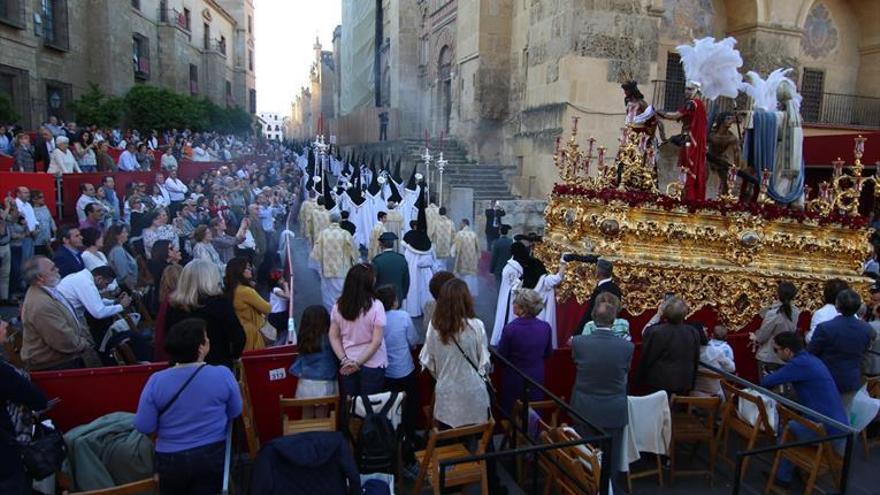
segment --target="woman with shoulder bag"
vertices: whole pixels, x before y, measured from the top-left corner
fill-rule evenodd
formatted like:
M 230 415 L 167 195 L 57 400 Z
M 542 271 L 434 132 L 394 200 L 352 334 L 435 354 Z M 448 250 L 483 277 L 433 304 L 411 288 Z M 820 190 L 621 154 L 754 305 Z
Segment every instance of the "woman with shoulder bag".
M 482 321 L 476 318 L 473 301 L 464 281 L 456 278 L 446 282 L 441 289 L 434 314 L 427 331 L 425 343 L 419 357 L 422 366 L 430 372 L 436 381 L 434 410 L 433 414 L 434 420 L 449 428 L 484 423 L 490 420 L 490 396 L 487 388 L 489 364 L 488 342 Z
M 228 367 L 205 364 L 204 360 L 210 349 L 205 320 L 191 317 L 171 327 L 165 340 L 165 349 L 175 366 L 152 375 L 143 389 L 133 423 L 136 429 L 146 435 L 157 432 L 155 467 L 159 480 L 160 494 L 216 495 L 222 491 L 225 453 L 225 441 L 228 425 L 242 413 L 242 401 L 238 384 Z

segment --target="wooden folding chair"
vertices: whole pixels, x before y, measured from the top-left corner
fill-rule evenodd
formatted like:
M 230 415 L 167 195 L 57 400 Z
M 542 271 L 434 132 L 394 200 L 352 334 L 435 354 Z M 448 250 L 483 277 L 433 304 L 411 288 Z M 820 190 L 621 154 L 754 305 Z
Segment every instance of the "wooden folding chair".
M 159 494 L 159 488 L 157 479 L 154 477 L 146 479 L 110 488 L 95 490 L 80 492 L 74 492 L 62 491 L 67 495 L 131 495 L 154 494 Z
M 555 479 L 556 485 L 560 492 L 567 494 L 584 494 L 593 495 L 599 492 L 601 475 L 600 450 L 588 444 L 583 444 L 554 449 L 549 451 L 572 477 L 567 476 L 561 472 Z M 549 430 L 549 435 L 552 440 L 559 443 L 581 440 L 581 436 L 572 428 L 564 426 Z M 548 488 L 545 484 L 545 494 Z
M 124 366 L 138 364 L 138 361 L 130 345 L 130 339 L 125 339 L 117 344 L 111 351 L 112 356 L 119 366 Z
M 674 483 L 675 477 L 683 475 L 708 475 L 711 483 L 714 479 L 714 472 L 717 449 L 717 438 L 714 430 L 716 417 L 722 401 L 719 397 L 702 397 L 680 396 L 673 395 L 671 399 L 672 417 L 672 431 L 670 443 L 670 483 Z M 709 461 L 708 470 L 676 470 L 676 448 L 678 443 L 699 443 L 706 442 L 709 447 Z
M 256 428 L 254 417 L 251 395 L 249 391 L 245 369 L 240 360 L 235 363 L 235 369 L 242 399 L 242 412 L 240 417 L 244 428 L 248 451 L 251 460 L 255 460 L 260 448 L 260 444 Z
M 750 450 L 756 447 L 759 440 L 765 440 L 772 444 L 775 440 L 775 433 L 770 423 L 763 401 L 756 396 L 737 388 L 726 381 L 721 382 L 726 399 L 722 413 L 721 424 L 718 433 L 718 439 L 717 444 L 720 449 L 720 458 L 734 468 L 736 464 L 735 460 L 727 455 L 729 437 L 732 432 L 744 439 L 746 443 L 744 450 Z M 739 417 L 737 413 L 737 404 L 742 400 L 750 402 L 757 408 L 758 417 L 754 426 Z M 742 464 L 741 479 L 744 479 L 749 465 L 750 457 L 745 457 Z
M 521 421 L 522 412 L 524 405 L 521 400 L 517 400 L 513 406 L 511 414 L 511 420 L 502 420 L 502 428 L 505 432 L 504 444 L 508 445 L 512 445 L 512 440 L 515 436 L 517 445 L 521 446 L 534 443 L 534 441 L 528 438 L 524 432 L 528 432 L 529 426 L 527 422 L 524 426 Z M 557 404 L 553 401 L 549 400 L 539 401 L 529 402 L 529 409 L 536 412 L 540 416 L 538 433 L 548 428 L 552 428 L 558 425 L 559 412 Z M 519 475 L 520 482 L 522 485 L 524 474 L 524 459 L 521 457 L 516 457 L 516 468 Z
M 340 400 L 338 396 L 331 396 L 302 399 L 285 398 L 279 395 L 280 414 L 281 418 L 282 434 L 286 436 L 298 433 L 314 431 L 337 431 L 337 420 L 339 404 Z M 325 406 L 329 409 L 327 417 L 306 419 L 294 419 L 286 413 L 288 410 L 296 408 L 301 409 L 305 407 L 318 407 Z
M 867 392 L 873 398 L 880 399 L 880 376 L 876 376 L 872 377 L 865 377 Z M 861 431 L 862 442 L 864 451 L 865 459 L 869 459 L 871 449 L 875 446 L 880 444 L 880 438 L 867 439 L 867 427 Z
M 439 495 L 441 491 L 440 480 L 440 463 L 444 461 L 474 455 L 481 455 L 485 453 L 495 422 L 491 420 L 486 423 L 440 431 L 436 427 L 431 429 L 426 449 L 415 453 L 416 460 L 419 466 L 419 472 L 412 491 L 412 495 L 418 495 L 426 478 L 430 483 L 435 495 Z M 486 461 L 479 461 L 452 465 L 446 468 L 444 488 L 479 483 L 481 487 L 481 494 L 488 495 L 488 479 Z M 468 437 L 480 436 L 475 449 L 472 453 L 467 449 L 464 443 Z M 451 444 L 437 445 L 441 442 L 447 442 L 451 440 L 457 441 Z
M 842 458 L 834 452 L 832 445 L 828 442 L 823 442 L 816 444 L 797 447 L 791 447 L 776 451 L 773 463 L 765 489 L 765 494 L 773 492 L 788 493 L 783 490 L 779 490 L 774 484 L 780 461 L 784 458 L 791 461 L 797 468 L 809 472 L 805 483 L 804 495 L 812 493 L 818 477 L 826 473 L 830 473 L 836 486 L 840 487 L 842 464 Z M 783 444 L 799 440 L 791 430 L 789 422 L 795 422 L 810 430 L 818 438 L 827 436 L 824 425 L 809 420 L 780 404 L 777 409 L 780 416 L 780 423 L 784 425 L 781 440 Z

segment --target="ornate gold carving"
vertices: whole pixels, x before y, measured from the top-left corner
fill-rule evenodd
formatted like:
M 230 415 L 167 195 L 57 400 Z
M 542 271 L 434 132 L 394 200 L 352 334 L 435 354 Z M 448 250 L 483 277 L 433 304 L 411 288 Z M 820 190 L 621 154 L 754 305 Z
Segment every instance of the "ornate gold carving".
M 799 287 L 797 305 L 811 311 L 819 306 L 824 281 L 840 277 L 865 294 L 872 281 L 860 276 L 861 261 L 871 254 L 868 238 L 871 230 L 858 223 L 843 225 L 809 217 L 762 216 L 753 210 L 740 208 L 721 211 L 675 202 L 656 194 L 656 176 L 636 131 L 623 135 L 615 166 L 606 166 L 600 158 L 596 177 L 588 176 L 594 142 L 590 141 L 586 155 L 575 141 L 575 134 L 555 157 L 566 187 L 553 192 L 545 212 L 546 225 L 544 241 L 536 247 L 536 254 L 552 272 L 563 252 L 594 253 L 615 262 L 615 276 L 624 294 L 624 308 L 632 315 L 657 308 L 665 292 L 673 292 L 687 300 L 693 311 L 709 306 L 714 308 L 722 321 L 734 329 L 742 328 L 774 299 L 777 282 L 789 279 Z M 836 180 L 820 191 L 820 198 L 807 203 L 812 212 L 858 214 L 858 196 L 845 191 L 860 191 L 864 181 L 875 180 L 880 185 L 880 174 L 863 179 L 860 161 L 864 140 L 857 141 L 855 162 L 851 175 L 842 176 L 842 165 L 837 165 Z M 557 297 L 585 303 L 596 282 L 593 266 L 581 263 L 570 263 L 565 281 L 557 290 Z M 638 203 L 619 190 L 635 191 Z M 847 223 L 845 217 L 832 217 L 835 222 Z M 731 196 L 721 202 L 727 204 L 735 200 Z

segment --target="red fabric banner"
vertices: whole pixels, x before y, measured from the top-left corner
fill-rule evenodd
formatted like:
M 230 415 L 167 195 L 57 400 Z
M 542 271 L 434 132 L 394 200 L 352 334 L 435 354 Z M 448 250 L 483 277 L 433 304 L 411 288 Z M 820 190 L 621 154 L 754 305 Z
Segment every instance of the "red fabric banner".
M 53 216 L 57 218 L 56 191 L 56 181 L 54 176 L 44 173 L 12 172 L 5 172 L 0 172 L 0 193 L 5 197 L 7 192 L 11 192 L 14 197 L 17 186 L 25 186 L 32 190 L 38 190 L 44 193 L 46 204 Z

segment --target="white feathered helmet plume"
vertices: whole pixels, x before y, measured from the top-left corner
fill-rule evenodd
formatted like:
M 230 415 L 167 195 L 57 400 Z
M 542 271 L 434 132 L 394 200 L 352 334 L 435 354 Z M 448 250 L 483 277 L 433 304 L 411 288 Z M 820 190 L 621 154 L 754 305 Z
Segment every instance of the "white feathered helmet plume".
M 706 99 L 713 100 L 720 96 L 735 98 L 741 85 L 742 77 L 738 70 L 744 64 L 739 51 L 734 48 L 736 41 L 733 37 L 729 37 L 717 42 L 713 37 L 706 37 L 694 41 L 693 45 L 679 45 L 676 49 L 680 55 L 684 69 L 688 87 L 699 90 Z
M 788 99 L 793 98 L 797 100 L 796 104 L 799 109 L 800 103 L 800 95 L 797 94 L 794 82 L 786 76 L 794 69 L 789 68 L 785 69 L 779 68 L 770 73 L 766 80 L 761 78 L 760 74 L 754 71 L 750 71 L 747 73 L 741 89 L 752 98 L 754 109 L 772 112 L 778 110 L 778 103 L 780 96 L 780 91 L 785 91 Z M 795 97 L 791 97 L 790 90 L 794 90 Z

